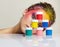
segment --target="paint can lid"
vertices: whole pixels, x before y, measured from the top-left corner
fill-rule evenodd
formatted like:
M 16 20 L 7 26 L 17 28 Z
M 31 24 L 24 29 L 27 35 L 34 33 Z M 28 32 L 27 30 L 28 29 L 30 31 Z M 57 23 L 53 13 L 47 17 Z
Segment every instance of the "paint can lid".
M 47 27 L 49 28 L 45 28 L 48 30 L 52 30 L 52 27 Z
M 44 22 L 49 22 L 49 20 L 41 20 Z
M 36 12 L 36 14 L 43 14 L 43 12 Z
M 38 27 L 37 30 L 43 30 L 43 28 L 42 27 Z
M 26 30 L 32 30 L 32 28 L 30 27 L 26 27 Z
M 32 22 L 38 22 L 38 20 L 34 19 L 32 19 Z

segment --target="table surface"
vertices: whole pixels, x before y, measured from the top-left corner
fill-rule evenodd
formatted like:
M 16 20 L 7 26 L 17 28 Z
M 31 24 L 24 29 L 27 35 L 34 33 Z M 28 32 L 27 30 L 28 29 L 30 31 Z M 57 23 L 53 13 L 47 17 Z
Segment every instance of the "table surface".
M 29 47 L 30 44 L 30 47 L 31 47 L 31 44 L 34 43 L 36 44 L 34 45 L 38 45 L 38 42 L 36 40 L 37 36 L 34 36 L 31 38 L 24 37 L 23 35 L 19 34 L 3 34 L 5 35 L 0 35 L 0 47 Z M 54 39 L 56 43 L 56 47 L 60 47 L 59 43 L 60 45 L 60 37 L 58 36 L 53 36 L 53 40 Z M 33 42 L 32 43 L 32 41 L 33 41 Z

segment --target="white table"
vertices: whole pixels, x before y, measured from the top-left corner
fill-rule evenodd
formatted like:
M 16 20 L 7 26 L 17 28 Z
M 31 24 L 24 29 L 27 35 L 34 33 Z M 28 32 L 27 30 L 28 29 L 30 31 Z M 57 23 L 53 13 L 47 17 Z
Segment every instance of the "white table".
M 33 41 L 32 43 L 32 39 L 28 40 L 29 39 L 25 39 L 27 38 L 22 35 L 18 34 L 11 35 L 13 34 L 6 34 L 4 35 L 0 35 L 0 47 L 29 47 L 29 45 L 32 45 L 30 44 L 35 43 L 35 45 L 38 45 L 38 42 L 34 40 Z M 54 36 L 54 39 L 56 43 L 56 47 L 60 47 L 60 40 L 59 36 Z M 33 39 L 37 37 L 35 36 L 33 36 Z

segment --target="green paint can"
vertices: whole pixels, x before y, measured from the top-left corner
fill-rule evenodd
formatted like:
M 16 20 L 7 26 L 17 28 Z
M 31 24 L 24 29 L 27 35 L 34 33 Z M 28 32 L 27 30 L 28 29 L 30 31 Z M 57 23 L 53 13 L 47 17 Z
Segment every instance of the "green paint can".
M 30 27 L 31 28 L 27 27 L 25 31 L 26 36 L 32 36 L 32 28 Z

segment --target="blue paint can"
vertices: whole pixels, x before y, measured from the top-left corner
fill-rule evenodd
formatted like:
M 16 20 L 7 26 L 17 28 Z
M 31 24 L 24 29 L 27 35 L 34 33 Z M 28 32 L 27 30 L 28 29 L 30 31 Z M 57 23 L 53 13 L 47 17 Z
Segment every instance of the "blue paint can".
M 48 26 L 48 20 L 43 20 L 42 25 L 43 28 L 47 28 Z
M 47 28 L 46 31 L 46 36 L 51 36 L 52 38 L 52 28 Z

